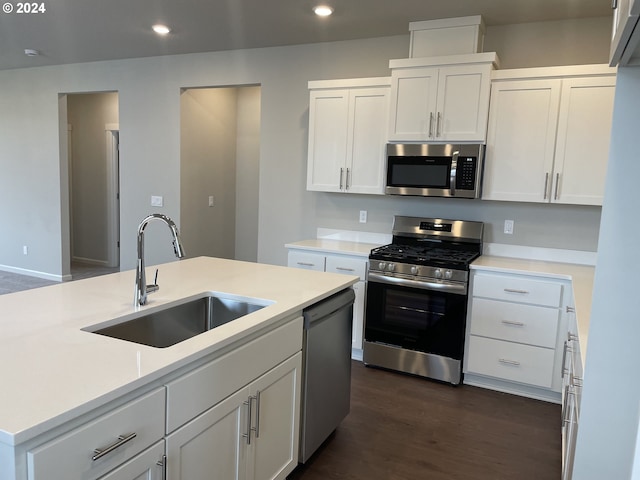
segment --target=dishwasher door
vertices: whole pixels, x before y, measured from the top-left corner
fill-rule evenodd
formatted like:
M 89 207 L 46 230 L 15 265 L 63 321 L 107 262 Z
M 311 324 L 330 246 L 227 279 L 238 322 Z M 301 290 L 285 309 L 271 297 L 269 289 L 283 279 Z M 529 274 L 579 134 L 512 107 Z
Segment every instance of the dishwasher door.
M 304 464 L 317 449 L 339 425 L 349 412 L 350 408 L 351 364 L 351 342 L 352 332 L 354 291 L 350 288 L 338 293 L 304 311 L 303 374 L 303 388 L 299 461 Z

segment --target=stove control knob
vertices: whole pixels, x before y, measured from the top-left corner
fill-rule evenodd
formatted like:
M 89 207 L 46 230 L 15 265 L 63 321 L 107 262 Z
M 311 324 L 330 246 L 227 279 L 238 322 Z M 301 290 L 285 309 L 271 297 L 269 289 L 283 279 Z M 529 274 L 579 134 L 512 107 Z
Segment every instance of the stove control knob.
M 384 271 L 386 267 L 386 263 L 384 262 L 380 262 L 378 265 L 379 270 Z
M 387 269 L 389 272 L 393 272 L 395 269 L 396 265 L 394 263 L 390 263 L 387 265 Z
M 437 268 L 436 270 L 435 268 L 434 274 L 435 278 L 439 279 L 442 278 L 443 274 L 441 269 Z
M 411 274 L 416 275 L 419 273 L 419 267 L 417 266 L 411 266 L 410 270 Z
M 451 279 L 453 274 L 451 270 L 445 270 L 444 274 L 444 278 L 447 279 Z

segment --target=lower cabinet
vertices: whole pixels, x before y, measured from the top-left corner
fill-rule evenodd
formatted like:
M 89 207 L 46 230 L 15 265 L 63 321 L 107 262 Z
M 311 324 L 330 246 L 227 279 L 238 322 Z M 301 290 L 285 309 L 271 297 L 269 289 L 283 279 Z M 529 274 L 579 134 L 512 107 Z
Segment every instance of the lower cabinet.
M 283 479 L 297 466 L 298 430 L 300 403 L 299 395 L 301 364 L 301 353 L 298 353 L 174 432 L 167 437 L 168 480 L 251 479 Z
M 10 451 L 0 446 L 0 477 L 4 480 L 209 480 L 213 478 L 221 480 L 267 480 L 284 479 L 298 464 L 299 427 L 302 363 L 302 316 L 294 317 L 230 350 L 156 382 L 151 390 L 127 400 L 119 399 L 113 409 L 102 408 L 102 413 L 87 417 L 74 428 L 48 432 Z
M 583 366 L 579 338 L 577 332 L 577 326 L 574 309 L 570 308 L 568 319 L 568 331 L 564 342 L 562 375 L 563 381 L 562 410 L 562 480 L 568 480 L 572 479 L 573 466 L 579 421 L 582 386 Z
M 465 349 L 465 383 L 554 402 L 560 403 L 563 337 L 559 332 L 566 331 L 566 308 L 570 299 L 569 282 L 538 276 L 490 271 L 473 270 L 472 275 L 467 323 L 467 335 Z
M 352 357 L 362 359 L 364 321 L 364 312 L 366 289 L 366 276 L 368 261 L 368 255 L 363 257 L 337 254 L 327 251 L 311 252 L 307 250 L 296 250 L 290 248 L 288 254 L 288 266 L 290 267 L 360 276 L 360 281 L 353 285 L 355 296 L 353 316 L 352 347 Z
M 166 466 L 165 445 L 163 440 L 148 449 L 108 474 L 100 478 L 100 480 L 165 480 L 164 470 Z

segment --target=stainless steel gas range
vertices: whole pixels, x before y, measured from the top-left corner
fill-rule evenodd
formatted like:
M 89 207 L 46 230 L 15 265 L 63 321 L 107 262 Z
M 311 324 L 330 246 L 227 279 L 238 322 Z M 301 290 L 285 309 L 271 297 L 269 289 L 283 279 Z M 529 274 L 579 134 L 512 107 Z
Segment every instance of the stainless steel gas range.
M 483 222 L 399 216 L 394 219 L 392 243 L 372 250 L 369 259 L 363 355 L 364 364 L 405 372 L 455 384 L 461 383 L 468 286 L 469 264 L 482 253 Z

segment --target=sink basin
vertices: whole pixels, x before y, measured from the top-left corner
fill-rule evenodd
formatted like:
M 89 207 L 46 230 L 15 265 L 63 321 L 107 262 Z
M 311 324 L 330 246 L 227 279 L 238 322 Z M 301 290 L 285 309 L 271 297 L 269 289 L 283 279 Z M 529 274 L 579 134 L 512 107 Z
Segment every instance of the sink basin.
M 258 303 L 216 296 L 207 296 L 151 313 L 117 324 L 91 331 L 98 334 L 159 348 L 170 346 L 230 322 L 265 307 L 268 303 Z

